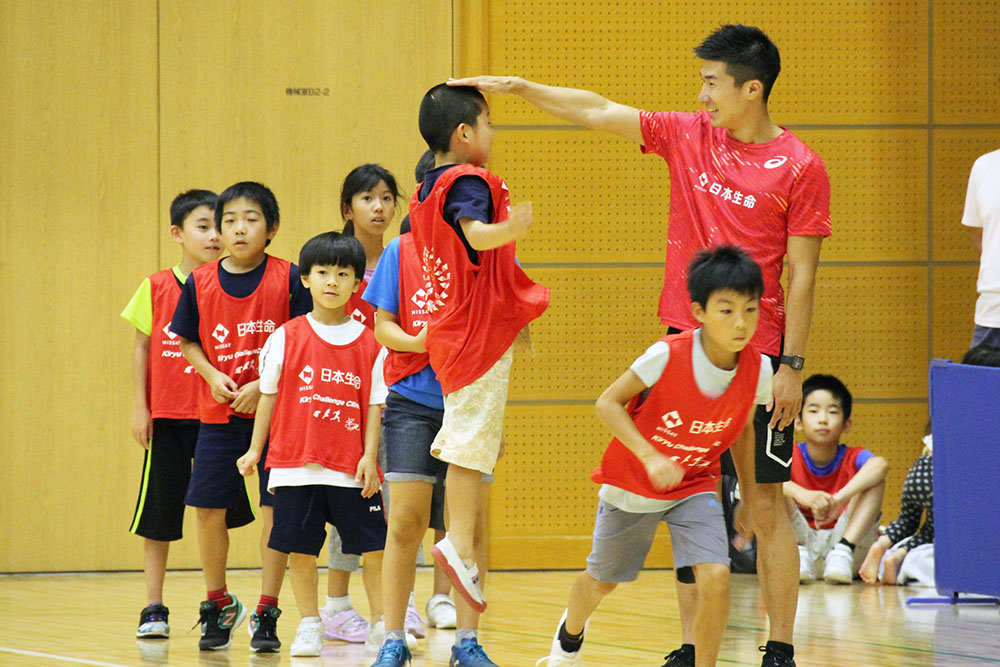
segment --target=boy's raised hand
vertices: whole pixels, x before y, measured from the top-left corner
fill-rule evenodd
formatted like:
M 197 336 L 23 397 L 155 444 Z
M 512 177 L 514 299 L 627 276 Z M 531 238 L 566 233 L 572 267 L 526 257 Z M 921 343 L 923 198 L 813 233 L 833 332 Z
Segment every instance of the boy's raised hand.
M 226 403 L 236 398 L 237 394 L 238 386 L 228 375 L 216 370 L 208 381 L 212 396 L 219 403 Z
M 365 498 L 369 498 L 379 491 L 381 484 L 378 473 L 377 463 L 374 457 L 368 456 L 362 456 L 358 464 L 355 481 L 364 483 L 361 495 Z
M 240 474 L 246 477 L 252 476 L 254 474 L 255 468 L 260 459 L 260 454 L 251 449 L 250 449 L 237 460 L 237 466 Z
M 261 394 L 259 387 L 259 380 L 254 380 L 238 388 L 236 395 L 232 401 L 231 406 L 234 411 L 246 414 L 253 414 L 256 410 Z
M 657 451 L 654 451 L 642 461 L 650 480 L 656 489 L 663 491 L 676 487 L 683 479 L 685 472 L 684 468 L 670 458 Z
M 530 230 L 533 221 L 532 202 L 521 202 L 511 206 L 507 221 L 509 227 L 510 233 L 514 240 L 519 240 L 527 236 Z

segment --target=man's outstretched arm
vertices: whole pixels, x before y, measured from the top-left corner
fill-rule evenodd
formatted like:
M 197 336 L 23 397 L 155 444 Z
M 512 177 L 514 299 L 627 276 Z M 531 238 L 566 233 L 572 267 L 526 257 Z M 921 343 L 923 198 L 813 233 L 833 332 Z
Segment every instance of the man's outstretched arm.
M 590 91 L 546 85 L 528 81 L 518 77 L 477 76 L 448 80 L 449 85 L 474 86 L 482 92 L 517 95 L 549 114 L 575 125 L 611 133 L 639 144 L 643 144 L 639 110 L 628 106 L 616 103 Z

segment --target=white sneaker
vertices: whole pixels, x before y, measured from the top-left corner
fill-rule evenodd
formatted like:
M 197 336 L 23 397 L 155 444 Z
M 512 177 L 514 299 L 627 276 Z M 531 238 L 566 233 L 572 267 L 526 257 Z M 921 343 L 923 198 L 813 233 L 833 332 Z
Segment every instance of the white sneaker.
M 324 628 L 321 620 L 317 617 L 310 617 L 302 620 L 298 626 L 295 638 L 291 646 L 290 655 L 296 657 L 311 657 L 320 656 L 322 652 Z
M 800 566 L 799 583 L 809 583 L 816 580 L 815 565 L 815 560 L 807 546 L 803 545 L 798 545 L 800 561 Z
M 823 577 L 825 581 L 829 583 L 846 584 L 851 584 L 853 579 L 853 553 L 849 547 L 843 544 L 838 543 L 827 553 Z
M 487 605 L 478 582 L 478 567 L 474 564 L 470 567 L 466 566 L 451 543 L 446 532 L 445 537 L 432 547 L 432 553 L 455 588 L 477 612 L 481 613 L 485 611 Z
M 426 604 L 426 609 L 428 624 L 432 627 L 443 629 L 448 629 L 455 628 L 457 624 L 457 618 L 456 609 L 454 603 L 448 595 L 438 594 L 431 597 Z
M 385 640 L 385 629 L 384 620 L 381 618 L 378 622 L 371 625 L 365 640 L 365 651 L 371 654 L 377 654 Z M 408 649 L 412 651 L 417 647 L 418 643 L 416 638 L 407 631 L 405 634 Z
M 539 659 L 536 663 L 536 667 L 546 664 L 549 667 L 583 667 L 584 663 L 582 657 L 582 648 L 576 652 L 570 653 L 563 650 L 559 638 L 559 631 L 562 627 L 568 614 L 568 610 L 564 610 L 553 639 L 550 651 L 550 655 Z M 586 629 L 590 622 L 585 625 L 584 634 L 586 634 Z

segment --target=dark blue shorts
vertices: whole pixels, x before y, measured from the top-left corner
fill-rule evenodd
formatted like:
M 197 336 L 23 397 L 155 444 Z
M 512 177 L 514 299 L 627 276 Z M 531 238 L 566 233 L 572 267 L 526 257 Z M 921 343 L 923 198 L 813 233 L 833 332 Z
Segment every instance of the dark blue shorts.
M 172 541 L 181 539 L 185 505 L 185 497 L 191 477 L 192 462 L 199 432 L 199 422 L 195 420 L 156 418 L 153 422 L 153 438 L 145 454 L 142 481 L 130 532 L 149 539 L 161 541 Z M 254 514 L 248 498 L 244 495 L 235 507 L 228 510 L 226 519 L 227 527 L 233 528 L 245 525 L 254 520 Z
M 195 451 L 192 473 L 185 500 L 185 505 L 206 508 L 231 508 L 239 506 L 243 502 L 242 497 L 248 495 L 247 481 L 240 474 L 236 466 L 237 459 L 247 452 L 251 441 L 253 420 L 234 417 L 228 424 L 201 424 Z M 267 451 L 266 445 L 257 467 L 261 506 L 273 506 L 273 496 L 267 491 L 268 473 L 264 467 Z
M 326 539 L 326 523 L 336 526 L 342 541 L 342 551 L 346 554 L 361 554 L 385 549 L 386 523 L 380 492 L 369 498 L 362 498 L 361 489 L 319 485 L 281 486 L 274 489 L 274 521 L 267 547 L 283 553 L 298 553 L 318 556 Z

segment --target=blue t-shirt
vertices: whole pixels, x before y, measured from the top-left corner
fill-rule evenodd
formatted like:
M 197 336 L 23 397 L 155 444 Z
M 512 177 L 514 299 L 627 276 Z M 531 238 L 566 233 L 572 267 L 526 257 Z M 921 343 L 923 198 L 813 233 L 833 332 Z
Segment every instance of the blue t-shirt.
M 399 237 L 391 240 L 384 249 L 374 273 L 362 297 L 367 302 L 377 308 L 381 308 L 396 315 L 399 315 Z M 416 373 L 401 379 L 390 388 L 408 399 L 428 407 L 440 410 L 444 409 L 442 389 L 434 371 L 429 364 Z
M 488 183 L 481 177 L 469 174 L 460 177 L 453 183 L 446 196 L 443 212 L 444 221 L 455 230 L 466 249 L 469 258 L 472 263 L 478 264 L 478 253 L 468 242 L 458 220 L 468 218 L 491 224 L 493 217 L 492 197 Z M 419 193 L 419 201 L 426 199 L 437 180 L 446 170 L 457 165 L 444 165 L 427 171 Z
M 199 327 L 200 321 L 194 280 L 192 275 L 184 284 L 170 326 L 171 331 L 189 340 L 200 342 Z M 235 298 L 244 298 L 251 295 L 258 287 L 264 275 L 269 257 L 265 254 L 265 260 L 251 271 L 243 273 L 232 273 L 224 269 L 220 261 L 218 265 L 218 274 L 221 286 L 224 292 Z M 289 275 L 290 318 L 305 314 L 312 310 L 312 297 L 299 278 L 298 266 L 291 264 Z
M 821 467 L 816 465 L 809 456 L 806 442 L 796 443 L 808 470 L 814 475 L 819 476 L 825 476 L 834 473 L 840 466 L 846 454 L 847 446 L 842 443 L 838 445 L 836 454 L 832 460 L 826 465 Z M 864 464 L 875 455 L 870 451 L 864 448 L 858 455 L 855 462 L 855 472 L 861 469 Z

